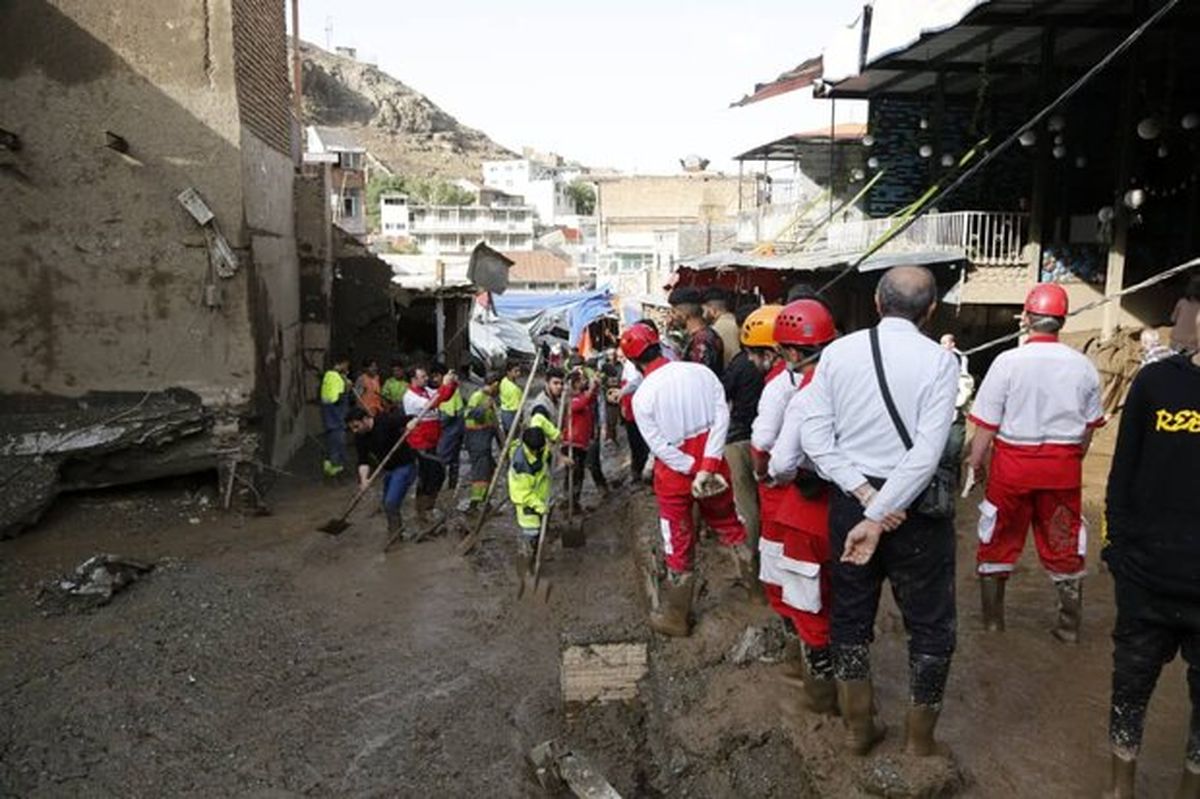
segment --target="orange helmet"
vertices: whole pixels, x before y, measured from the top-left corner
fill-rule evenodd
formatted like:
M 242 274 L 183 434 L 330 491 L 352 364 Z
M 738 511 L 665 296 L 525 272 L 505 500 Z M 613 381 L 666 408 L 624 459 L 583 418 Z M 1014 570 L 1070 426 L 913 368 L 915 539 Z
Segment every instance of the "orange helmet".
M 776 319 L 783 307 L 779 305 L 764 305 L 751 312 L 744 321 L 740 333 L 740 342 L 743 347 L 773 347 L 775 343 L 774 336 L 774 328 Z
M 827 344 L 836 337 L 836 327 L 833 319 L 827 308 L 818 300 L 803 298 L 794 301 L 783 308 L 776 321 L 774 332 L 775 341 L 780 344 L 802 347 L 812 347 Z
M 1060 285 L 1056 283 L 1040 283 L 1032 288 L 1027 295 L 1024 305 L 1024 310 L 1037 315 L 1055 317 L 1064 317 L 1068 314 L 1069 302 L 1066 290 Z

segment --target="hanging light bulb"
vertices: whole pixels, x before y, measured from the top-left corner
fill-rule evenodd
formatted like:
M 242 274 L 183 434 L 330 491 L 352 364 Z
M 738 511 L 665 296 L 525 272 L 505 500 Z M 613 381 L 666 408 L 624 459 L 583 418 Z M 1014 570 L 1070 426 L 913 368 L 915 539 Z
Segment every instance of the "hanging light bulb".
M 1058 132 L 1064 130 L 1066 125 L 1065 117 L 1057 114 L 1052 116 L 1051 116 L 1047 122 L 1047 128 L 1052 132 Z
M 1036 143 L 1037 139 L 1036 133 L 1032 129 L 1028 129 L 1021 132 L 1018 138 L 1020 144 L 1025 147 L 1031 147 Z
M 1157 149 L 1157 155 L 1160 159 L 1168 157 L 1169 151 L 1166 145 L 1162 143 Z
M 1145 203 L 1145 191 L 1139 188 L 1130 190 L 1125 193 L 1123 200 L 1125 205 L 1129 208 L 1135 210 L 1141 207 Z
M 1054 144 L 1059 145 L 1064 144 L 1064 138 L 1061 134 L 1054 136 Z
M 1181 127 L 1185 130 L 1193 130 L 1200 126 L 1200 113 L 1192 111 L 1184 115 L 1181 120 Z
M 860 181 L 864 179 L 865 175 L 862 169 L 855 169 L 852 174 L 852 178 L 854 182 Z
M 931 146 L 927 144 L 922 144 L 919 148 L 919 154 L 921 158 L 928 158 L 932 156 L 933 150 Z
M 953 155 L 946 153 L 948 154 L 943 154 L 940 160 L 942 167 L 950 167 L 954 165 L 955 161 Z
M 1112 221 L 1115 215 L 1114 209 L 1110 206 L 1105 206 L 1100 208 L 1097 215 L 1100 222 L 1106 224 Z
M 871 169 L 877 169 L 879 166 L 879 159 L 873 156 L 867 159 L 867 166 Z
M 1052 154 L 1055 159 L 1060 159 L 1064 158 L 1067 152 L 1065 146 L 1061 145 L 1055 145 L 1052 150 Z
M 1076 167 L 1080 169 L 1085 168 L 1087 164 L 1087 160 L 1085 156 L 1080 155 L 1075 158 L 1074 163 Z
M 919 121 L 919 128 L 922 130 L 927 130 L 929 126 L 929 122 L 926 118 L 922 117 Z
M 1137 126 L 1137 135 L 1144 140 L 1155 140 L 1161 133 L 1161 124 L 1155 117 L 1147 117 L 1140 121 Z
M 867 147 L 872 147 L 876 142 L 875 138 L 872 134 L 868 133 L 861 139 L 863 145 Z

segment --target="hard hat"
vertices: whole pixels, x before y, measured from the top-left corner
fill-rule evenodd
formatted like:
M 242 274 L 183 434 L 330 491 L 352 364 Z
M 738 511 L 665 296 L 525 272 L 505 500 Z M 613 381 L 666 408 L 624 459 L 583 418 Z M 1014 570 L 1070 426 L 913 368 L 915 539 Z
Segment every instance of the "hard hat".
M 836 338 L 836 328 L 831 314 L 821 302 L 813 299 L 799 299 L 783 307 L 776 318 L 774 328 L 775 343 L 796 346 L 817 346 L 826 344 Z
M 657 332 L 645 324 L 633 324 L 622 333 L 619 344 L 622 354 L 631 359 L 637 359 L 651 346 L 659 344 L 660 340 Z
M 774 329 L 776 319 L 782 310 L 782 305 L 764 305 L 751 312 L 744 321 L 740 333 L 740 343 L 747 347 L 771 347 L 775 344 Z
M 1025 300 L 1024 307 L 1026 312 L 1044 316 L 1063 317 L 1067 315 L 1069 307 L 1069 300 L 1066 290 L 1060 285 L 1056 283 L 1039 283 L 1030 290 Z

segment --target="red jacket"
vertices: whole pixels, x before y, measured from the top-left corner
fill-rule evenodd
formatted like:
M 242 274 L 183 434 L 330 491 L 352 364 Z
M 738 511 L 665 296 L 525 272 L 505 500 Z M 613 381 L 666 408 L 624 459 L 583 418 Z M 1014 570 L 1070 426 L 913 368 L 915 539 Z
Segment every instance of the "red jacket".
M 597 394 L 596 389 L 589 386 L 587 390 L 572 396 L 570 403 L 570 415 L 566 422 L 566 428 L 563 432 L 563 439 L 565 444 L 572 448 L 585 449 L 590 445 L 594 434 L 596 418 L 596 402 Z
M 415 450 L 429 451 L 437 448 L 441 432 L 441 423 L 436 408 L 451 397 L 457 387 L 457 383 L 443 383 L 436 393 L 430 388 L 418 389 L 410 387 L 404 398 L 404 409 L 407 414 L 418 420 L 417 425 L 409 435 L 408 445 Z M 426 409 L 426 404 L 433 400 L 432 404 Z

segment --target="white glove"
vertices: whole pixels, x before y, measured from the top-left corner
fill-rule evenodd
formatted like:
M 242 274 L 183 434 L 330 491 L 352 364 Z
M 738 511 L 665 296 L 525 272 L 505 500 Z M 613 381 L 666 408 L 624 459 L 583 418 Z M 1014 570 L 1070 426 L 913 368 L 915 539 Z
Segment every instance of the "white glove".
M 703 499 L 719 495 L 729 488 L 727 481 L 719 474 L 701 470 L 703 471 L 698 472 L 692 483 L 691 492 L 694 498 Z

